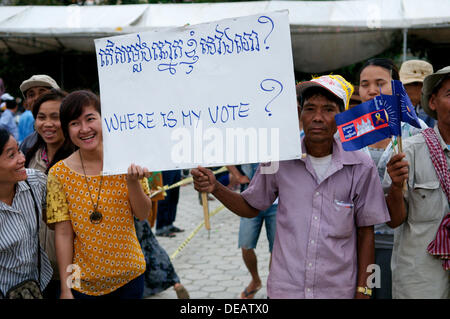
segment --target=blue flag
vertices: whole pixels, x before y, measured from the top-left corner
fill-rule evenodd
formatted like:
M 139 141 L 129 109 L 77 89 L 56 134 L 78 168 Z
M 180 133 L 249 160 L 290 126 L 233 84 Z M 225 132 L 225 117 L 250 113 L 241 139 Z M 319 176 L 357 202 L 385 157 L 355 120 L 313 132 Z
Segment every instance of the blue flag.
M 392 89 L 393 95 L 387 95 L 381 94 L 375 97 L 374 99 L 356 106 L 345 112 L 336 115 L 335 120 L 344 150 L 349 151 L 354 151 L 392 136 L 401 136 L 401 121 L 421 129 L 420 123 L 412 103 L 400 81 L 392 80 Z
M 421 126 L 413 105 L 403 86 L 402 82 L 397 80 L 392 80 L 392 89 L 393 95 L 397 97 L 397 100 L 400 106 L 401 114 L 401 121 L 409 124 L 415 127 L 420 129 Z
M 388 114 L 382 106 L 389 103 L 382 98 L 375 102 L 375 99 L 358 105 L 347 111 L 336 115 L 335 120 L 344 150 L 349 151 L 357 150 L 391 136 L 391 129 L 388 120 Z M 391 99 L 391 95 L 387 97 Z

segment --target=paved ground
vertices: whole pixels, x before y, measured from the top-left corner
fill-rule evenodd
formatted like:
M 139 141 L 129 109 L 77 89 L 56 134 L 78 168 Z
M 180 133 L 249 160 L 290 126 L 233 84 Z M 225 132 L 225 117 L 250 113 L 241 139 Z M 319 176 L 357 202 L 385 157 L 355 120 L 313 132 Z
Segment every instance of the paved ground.
M 225 208 L 210 219 L 211 228 L 208 240 L 208 231 L 203 226 L 190 241 L 177 255 L 173 261 L 173 264 L 182 284 L 187 288 L 191 297 L 197 299 L 237 299 L 242 291 L 249 283 L 251 278 L 242 259 L 241 250 L 237 248 L 239 224 L 239 218 Z M 180 228 L 185 229 L 184 233 L 178 233 L 175 238 L 157 237 L 160 244 L 170 256 L 176 251 L 203 220 L 203 211 L 198 199 L 198 194 L 190 184 L 181 188 L 176 220 L 174 224 Z M 255 299 L 265 299 L 269 260 L 268 243 L 266 236 L 265 228 L 263 228 L 256 250 L 256 254 L 258 258 L 258 268 L 263 285 L 262 289 L 256 294 Z M 174 289 L 170 288 L 158 294 L 148 298 L 150 299 L 177 299 Z M 210 213 L 222 205 L 218 200 L 209 201 Z

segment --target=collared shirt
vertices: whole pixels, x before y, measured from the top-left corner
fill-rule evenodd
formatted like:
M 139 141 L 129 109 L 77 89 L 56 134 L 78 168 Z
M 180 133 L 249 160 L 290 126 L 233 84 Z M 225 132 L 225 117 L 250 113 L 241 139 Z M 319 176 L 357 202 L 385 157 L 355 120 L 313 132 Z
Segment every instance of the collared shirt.
M 281 161 L 277 172 L 273 174 L 261 174 L 261 164 L 248 189 L 242 193 L 243 198 L 253 207 L 259 210 L 266 210 L 279 195 L 276 231 L 271 268 L 268 280 L 268 297 L 273 298 L 354 298 L 357 281 L 357 227 L 369 226 L 388 221 L 389 216 L 377 171 L 372 160 L 362 152 L 345 152 L 336 138 L 333 144 L 332 161 L 323 181 L 319 183 L 315 172 L 308 156 L 304 159 Z M 306 152 L 303 140 L 302 149 Z
M 20 144 L 19 148 L 22 152 L 23 154 L 27 154 L 28 150 L 37 142 L 38 137 L 38 133 L 35 131 L 34 131 L 23 140 Z
M 443 191 L 431 160 L 428 147 L 422 134 L 418 134 L 404 141 L 403 148 L 409 168 L 408 188 L 404 195 L 406 203 L 407 217 L 404 223 L 395 229 L 393 253 L 391 262 L 392 272 L 392 292 L 393 298 L 450 298 L 450 273 L 443 270 L 441 260 L 427 253 L 427 246 L 434 239 L 439 226 L 443 218 L 450 210 L 448 199 Z M 450 168 L 450 153 L 438 130 L 436 125 L 435 131 L 446 156 L 447 162 Z M 386 172 L 383 186 L 388 186 L 392 182 Z
M 6 109 L 3 113 L 0 118 L 0 127 L 4 128 L 13 135 L 16 140 L 20 139 L 19 138 L 18 128 L 14 118 L 14 115 L 12 111 L 8 109 Z
M 4 295 L 9 289 L 23 281 L 30 279 L 38 280 L 38 266 L 37 239 L 38 231 L 36 218 L 35 207 L 30 187 L 23 181 L 19 181 L 16 186 L 16 191 L 11 207 L 0 200 L 0 289 Z M 45 174 L 33 170 L 27 169 L 28 180 L 31 186 L 39 208 L 40 222 L 42 222 L 42 207 L 45 202 L 46 190 L 46 178 Z M 42 290 L 46 287 L 52 275 L 52 270 L 46 253 L 41 249 L 41 279 L 40 284 Z
M 392 249 L 393 245 L 394 230 L 385 224 L 375 225 L 375 247 L 378 248 Z M 377 163 L 377 168 L 380 175 L 381 182 L 383 180 L 385 173 L 387 164 L 391 157 L 394 151 L 394 148 L 391 141 L 386 148 L 379 159 Z M 419 122 L 421 126 L 421 130 L 405 122 L 401 122 L 401 132 L 403 140 L 407 138 L 418 134 L 424 129 L 428 128 L 427 124 L 419 118 Z
M 45 148 L 41 147 L 43 148 L 38 149 L 32 158 L 31 158 L 28 166 L 31 168 L 38 170 L 42 172 L 46 172 L 47 168 L 47 164 L 44 159 L 43 154 L 44 152 L 45 154 Z
M 29 135 L 34 131 L 34 118 L 32 113 L 30 110 L 26 110 L 20 117 L 19 120 L 18 129 L 19 139 L 19 143 L 21 142 Z

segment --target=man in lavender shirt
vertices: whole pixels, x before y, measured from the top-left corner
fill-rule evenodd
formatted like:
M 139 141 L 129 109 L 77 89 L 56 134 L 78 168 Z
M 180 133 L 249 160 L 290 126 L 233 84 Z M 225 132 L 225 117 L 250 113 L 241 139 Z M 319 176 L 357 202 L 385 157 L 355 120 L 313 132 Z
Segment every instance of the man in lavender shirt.
M 345 152 L 338 139 L 334 138 L 337 128 L 333 117 L 347 107 L 353 87 L 341 76 L 323 76 L 300 84 L 301 102 L 299 116 L 306 136 L 301 140 L 303 155 L 301 159 L 281 161 L 277 171 L 271 174 L 263 174 L 263 167 L 269 164 L 261 164 L 246 191 L 241 194 L 235 193 L 220 185 L 210 170 L 200 167 L 192 170 L 195 189 L 201 192 L 210 192 L 235 214 L 244 217 L 255 217 L 259 211 L 266 210 L 279 197 L 275 240 L 272 255 L 272 261 L 267 284 L 269 298 L 370 298 L 372 285 L 371 277 L 374 261 L 374 236 L 373 225 L 389 221 L 389 215 L 377 170 L 370 158 L 362 152 Z

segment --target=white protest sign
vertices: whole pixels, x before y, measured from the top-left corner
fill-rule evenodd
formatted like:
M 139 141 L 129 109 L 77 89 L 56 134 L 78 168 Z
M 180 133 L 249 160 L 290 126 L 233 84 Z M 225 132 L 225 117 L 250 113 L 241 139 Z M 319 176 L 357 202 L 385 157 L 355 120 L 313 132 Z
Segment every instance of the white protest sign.
M 301 157 L 294 74 L 289 24 L 287 10 L 231 19 L 184 27 L 164 29 L 99 39 L 95 40 L 100 86 L 104 151 L 104 174 L 124 174 L 131 163 L 147 167 L 151 171 L 155 171 L 195 167 L 199 165 L 209 166 L 285 160 Z

